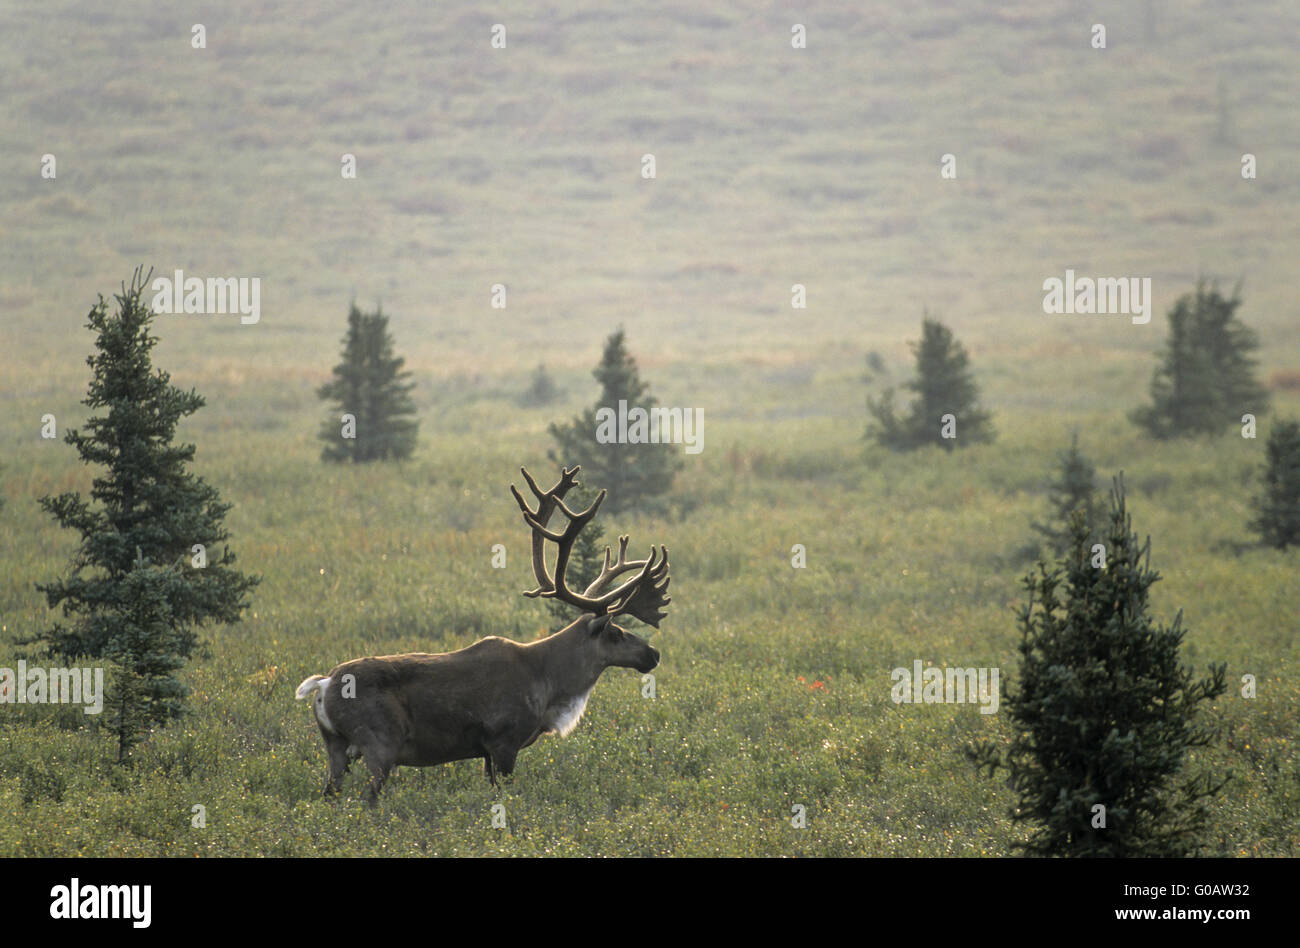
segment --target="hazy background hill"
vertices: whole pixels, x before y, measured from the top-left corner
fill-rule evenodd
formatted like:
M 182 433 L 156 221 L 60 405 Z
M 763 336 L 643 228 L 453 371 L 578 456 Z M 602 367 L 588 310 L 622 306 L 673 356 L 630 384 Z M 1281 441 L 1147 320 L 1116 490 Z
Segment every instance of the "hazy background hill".
M 1292 3 L 1009 3 L 837 4 L 663 4 L 636 6 L 506 4 L 493 12 L 417 3 L 230 4 L 217 10 L 129 1 L 89 10 L 75 3 L 0 8 L 1 311 L 18 393 L 52 382 L 51 398 L 81 378 L 84 310 L 139 263 L 201 275 L 260 275 L 263 285 L 263 323 L 244 328 L 227 319 L 163 321 L 168 365 L 192 371 L 233 408 L 244 380 L 266 378 L 303 399 L 329 368 L 350 296 L 390 311 L 401 348 L 426 385 L 461 374 L 513 382 L 538 360 L 585 375 L 606 332 L 620 322 L 665 395 L 729 413 L 770 409 L 858 416 L 860 355 L 871 348 L 899 360 L 926 304 L 967 335 L 986 369 L 1015 358 L 1016 378 L 988 378 L 993 404 L 1012 405 L 1024 388 L 1049 405 L 1143 388 L 1165 308 L 1201 273 L 1246 281 L 1245 319 L 1269 332 L 1271 369 L 1298 344 L 1291 275 L 1300 231 L 1294 165 L 1300 12 Z M 1152 276 L 1159 314 L 1149 326 L 1041 314 L 1042 280 L 1069 267 L 1092 274 Z M 743 374 L 775 380 L 767 399 L 729 405 L 716 382 Z M 1259 180 L 1240 179 L 1240 154 L 1258 155 Z M 489 309 L 489 286 L 508 285 L 509 309 Z M 809 309 L 790 309 L 790 284 L 808 285 Z M 791 23 L 808 25 L 809 49 L 790 49 Z M 957 155 L 958 180 L 940 181 L 940 155 Z M 1108 49 L 1089 47 L 1090 23 L 1107 25 Z M 43 153 L 58 156 L 58 180 L 38 177 Z M 492 23 L 507 24 L 508 49 L 489 48 Z M 656 155 L 658 180 L 640 179 L 640 155 Z M 342 153 L 357 155 L 358 179 L 340 179 Z M 192 23 L 206 24 L 207 50 L 189 48 Z M 727 367 L 723 374 L 686 371 L 684 363 Z

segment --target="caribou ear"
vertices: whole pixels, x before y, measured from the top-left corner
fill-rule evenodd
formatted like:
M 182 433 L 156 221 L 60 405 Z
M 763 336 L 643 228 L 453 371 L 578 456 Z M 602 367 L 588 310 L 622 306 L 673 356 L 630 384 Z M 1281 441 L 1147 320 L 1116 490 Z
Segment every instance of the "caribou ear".
M 612 619 L 612 615 L 606 614 L 597 617 L 591 621 L 588 627 L 590 634 L 595 635 L 599 634 L 604 631 Z

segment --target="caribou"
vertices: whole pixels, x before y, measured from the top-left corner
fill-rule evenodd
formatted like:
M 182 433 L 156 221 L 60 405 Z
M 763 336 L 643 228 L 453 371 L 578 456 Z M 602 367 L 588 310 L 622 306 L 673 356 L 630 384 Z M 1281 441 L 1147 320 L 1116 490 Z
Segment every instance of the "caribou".
M 493 786 L 514 771 L 517 754 L 544 734 L 569 735 L 579 723 L 596 682 L 607 667 L 624 667 L 647 673 L 659 664 L 659 652 L 638 636 L 614 624 L 615 618 L 626 614 L 658 629 L 668 604 L 669 566 L 666 546 L 642 560 L 627 560 L 628 535 L 619 536 L 617 558 L 606 546 L 603 569 L 581 594 L 566 586 L 566 573 L 575 539 L 596 514 L 607 493 L 602 489 L 587 510 L 576 513 L 563 503 L 565 494 L 576 484 L 580 466 L 562 470 L 558 483 L 543 492 L 526 469 L 520 471 L 538 503 L 533 510 L 513 484 L 509 487 L 531 531 L 532 566 L 538 587 L 522 594 L 530 598 L 552 598 L 577 608 L 582 614 L 568 626 L 540 640 L 525 644 L 490 635 L 463 649 L 443 654 L 416 653 L 360 658 L 339 664 L 326 675 L 310 675 L 296 689 L 296 699 L 312 699 L 314 715 L 328 752 L 326 795 L 337 794 L 353 759 L 363 759 L 370 776 L 366 797 L 372 807 L 394 766 L 432 766 L 458 760 L 482 758 L 486 775 Z M 557 545 L 554 573 L 547 573 L 546 541 Z M 551 529 L 550 520 L 557 511 L 568 521 L 561 529 Z M 635 574 L 611 589 L 612 580 L 630 573 Z

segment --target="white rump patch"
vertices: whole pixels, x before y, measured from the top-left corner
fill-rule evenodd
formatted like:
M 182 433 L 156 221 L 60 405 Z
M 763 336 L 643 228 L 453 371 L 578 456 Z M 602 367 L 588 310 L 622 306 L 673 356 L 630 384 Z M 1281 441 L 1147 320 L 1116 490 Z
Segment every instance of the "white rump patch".
M 319 682 L 328 680 L 323 676 L 317 675 L 313 675 L 304 680 L 298 687 L 295 694 L 295 699 L 300 700 L 309 696 L 317 687 Z
M 544 730 L 558 733 L 562 737 L 566 736 L 575 729 L 583 714 L 592 690 L 590 687 L 587 691 L 565 702 L 559 703 L 548 708 Z
M 315 695 L 313 707 L 318 722 L 330 733 L 337 733 L 326 711 L 324 701 L 327 689 L 331 682 L 331 678 L 316 675 L 309 678 L 300 685 L 296 693 L 296 699 L 302 699 L 308 697 L 315 690 Z

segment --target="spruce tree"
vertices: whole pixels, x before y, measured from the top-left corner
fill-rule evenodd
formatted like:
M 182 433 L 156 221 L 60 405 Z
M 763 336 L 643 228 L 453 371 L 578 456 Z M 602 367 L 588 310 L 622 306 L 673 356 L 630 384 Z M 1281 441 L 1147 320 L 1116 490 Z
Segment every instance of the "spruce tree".
M 109 724 L 118 741 L 118 761 L 127 760 L 130 751 L 153 725 L 180 715 L 188 690 L 174 674 L 184 666 L 182 633 L 173 621 L 171 603 L 185 580 L 184 568 L 174 564 L 166 567 L 155 566 L 139 555 L 121 583 L 123 608 L 106 616 L 108 635 L 103 657 L 115 664 L 115 689 L 106 702 L 110 710 Z
M 905 384 L 915 395 L 907 414 L 900 418 L 896 413 L 892 390 L 886 390 L 880 399 L 868 398 L 868 410 L 875 420 L 865 435 L 885 447 L 897 450 L 909 450 L 933 443 L 951 451 L 954 446 L 993 441 L 994 434 L 989 413 L 978 407 L 978 390 L 970 372 L 968 354 L 947 327 L 927 315 L 923 320 L 921 341 L 910 345 L 917 360 L 917 376 Z M 954 437 L 944 437 L 944 415 L 952 415 L 955 423 Z
M 1179 659 L 1183 635 L 1181 611 L 1170 626 L 1161 624 L 1148 614 L 1148 592 L 1160 575 L 1150 568 L 1150 540 L 1140 545 L 1126 509 L 1122 479 L 1115 479 L 1103 563 L 1091 548 L 1082 512 L 1076 511 L 1072 522 L 1073 546 L 1063 563 L 1050 570 L 1040 561 L 1038 575 L 1025 577 L 1028 600 L 1020 614 L 1020 688 L 1001 698 L 1014 736 L 1007 747 L 985 741 L 970 747 L 970 756 L 991 774 L 1000 766 L 1007 766 L 1018 801 L 1012 819 L 1031 822 L 1034 831 L 1022 848 L 1036 856 L 1184 856 L 1202 847 L 1208 800 L 1227 782 L 1186 773 L 1188 751 L 1211 743 L 1215 732 L 1201 721 L 1201 702 L 1211 702 L 1226 691 L 1225 665 L 1211 665 L 1209 677 L 1198 682 Z
M 1129 417 L 1156 438 L 1219 433 L 1240 422 L 1244 413 L 1263 414 L 1268 408 L 1268 393 L 1255 379 L 1257 335 L 1235 315 L 1242 301 L 1237 291 L 1225 298 L 1215 285 L 1207 289 L 1202 281 L 1193 293 L 1183 295 L 1168 313 L 1169 333 L 1165 349 L 1151 384 L 1152 404 L 1135 409 Z
M 1265 544 L 1281 549 L 1300 544 L 1300 423 L 1289 420 L 1277 422 L 1270 433 L 1267 445 L 1267 458 L 1262 475 L 1263 488 L 1254 505 L 1258 515 L 1251 525 Z
M 601 385 L 601 395 L 596 403 L 566 425 L 551 424 L 549 430 L 559 446 L 547 453 L 551 460 L 564 466 L 581 465 L 588 482 L 609 490 L 603 508 L 612 513 L 635 509 L 647 512 L 662 512 L 666 505 L 666 495 L 682 462 L 676 453 L 681 447 L 666 443 L 601 443 L 598 437 L 597 411 L 603 408 L 618 413 L 620 401 L 625 402 L 627 412 L 638 406 L 650 414 L 657 403 L 640 377 L 635 361 L 627 351 L 624 331 L 620 329 L 607 338 L 602 360 L 593 373 Z
M 89 501 L 75 491 L 41 498 L 40 505 L 64 527 L 78 531 L 81 539 L 68 576 L 36 587 L 70 622 L 39 632 L 25 642 L 42 644 L 48 653 L 61 659 L 106 658 L 119 662 L 127 674 L 117 685 L 126 691 L 137 722 L 160 723 L 177 714 L 186 688 L 171 675 L 189 657 L 197 641 L 196 628 L 205 622 L 236 622 L 246 605 L 245 594 L 259 582 L 236 571 L 223 520 L 231 505 L 221 502 L 218 491 L 189 470 L 196 446 L 173 443 L 178 422 L 204 405 L 202 396 L 171 386 L 169 374 L 152 368 L 151 352 L 158 339 L 148 333 L 153 315 L 141 295 L 149 277 L 138 270 L 116 298 L 117 314 L 110 314 L 102 295 L 89 313 L 87 327 L 97 333 L 97 353 L 87 358 L 93 374 L 84 403 L 95 412 L 82 430 L 70 429 L 63 439 L 77 449 L 84 464 L 105 468 L 94 480 Z
M 532 375 L 528 386 L 521 395 L 519 399 L 520 404 L 528 406 L 545 406 L 557 400 L 563 392 L 547 372 L 543 364 L 539 364 Z
M 1077 433 L 1072 436 L 1070 448 L 1058 455 L 1058 478 L 1049 484 L 1049 502 L 1051 509 L 1051 521 L 1047 523 L 1034 522 L 1031 526 L 1046 537 L 1055 555 L 1060 557 L 1072 543 L 1071 519 L 1075 510 L 1082 510 L 1089 537 L 1093 535 L 1095 527 L 1095 466 L 1079 451 Z
M 330 417 L 322 426 L 319 437 L 325 442 L 321 457 L 325 461 L 362 463 L 378 460 L 409 458 L 415 447 L 418 423 L 413 417 L 415 407 L 409 393 L 414 387 L 409 371 L 402 370 L 405 360 L 393 355 L 393 339 L 388 331 L 388 319 L 379 308 L 373 313 L 362 313 L 354 303 L 350 308 L 347 329 L 343 341 L 342 361 L 335 367 L 333 379 L 318 390 L 319 397 L 334 402 Z M 350 414 L 351 422 L 343 420 Z

